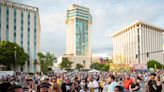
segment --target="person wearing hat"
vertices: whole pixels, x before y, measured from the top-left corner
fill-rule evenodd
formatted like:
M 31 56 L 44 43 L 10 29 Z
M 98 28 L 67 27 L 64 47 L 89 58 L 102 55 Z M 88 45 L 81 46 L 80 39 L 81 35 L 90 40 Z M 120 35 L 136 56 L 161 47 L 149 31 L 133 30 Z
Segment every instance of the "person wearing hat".
M 39 88 L 39 92 L 51 92 L 50 89 L 50 87 L 48 83 L 43 82 L 43 83 L 40 84 Z
M 49 89 L 50 89 L 51 85 L 49 82 L 49 77 L 45 75 L 43 76 L 42 76 L 40 80 L 42 82 L 40 83 L 42 84 L 38 85 L 37 90 L 37 92 L 41 92 L 40 88 L 41 89 L 44 91 L 43 92 L 45 91 L 43 90 Z

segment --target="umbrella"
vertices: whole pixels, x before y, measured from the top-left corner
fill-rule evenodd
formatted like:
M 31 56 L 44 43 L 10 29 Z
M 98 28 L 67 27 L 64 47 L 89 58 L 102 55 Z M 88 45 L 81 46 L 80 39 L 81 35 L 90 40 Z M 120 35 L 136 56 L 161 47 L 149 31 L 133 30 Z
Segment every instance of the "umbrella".
M 100 71 L 93 69 L 87 72 L 91 73 L 98 72 L 99 74 Z

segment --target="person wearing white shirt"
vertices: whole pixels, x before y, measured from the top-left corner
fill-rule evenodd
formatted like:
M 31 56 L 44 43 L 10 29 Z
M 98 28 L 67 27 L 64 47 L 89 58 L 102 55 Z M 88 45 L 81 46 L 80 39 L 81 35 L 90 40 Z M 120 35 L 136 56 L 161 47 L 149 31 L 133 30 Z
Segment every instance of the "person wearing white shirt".
M 87 78 L 89 78 L 88 89 L 89 87 L 89 92 L 99 92 L 99 88 L 98 90 L 99 86 L 99 85 L 97 81 L 95 80 L 94 79 L 92 75 Z

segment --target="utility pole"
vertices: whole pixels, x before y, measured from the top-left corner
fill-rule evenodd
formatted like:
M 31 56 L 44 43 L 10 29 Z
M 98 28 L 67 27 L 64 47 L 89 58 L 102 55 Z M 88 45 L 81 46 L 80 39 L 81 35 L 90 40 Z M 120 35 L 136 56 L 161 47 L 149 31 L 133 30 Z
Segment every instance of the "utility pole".
M 17 55 L 16 56 L 17 52 L 17 47 L 15 45 L 15 54 L 14 67 L 14 71 L 16 71 L 16 67 Z
M 140 38 L 139 29 L 137 29 L 137 33 L 138 43 L 138 62 L 140 65 Z

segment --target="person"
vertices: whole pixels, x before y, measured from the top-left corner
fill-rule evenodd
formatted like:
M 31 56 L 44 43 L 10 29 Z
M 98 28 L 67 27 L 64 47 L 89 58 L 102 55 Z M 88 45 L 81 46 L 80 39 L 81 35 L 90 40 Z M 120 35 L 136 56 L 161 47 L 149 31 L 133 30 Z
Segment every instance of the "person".
M 7 89 L 7 92 L 24 92 L 22 86 L 18 85 L 13 85 Z
M 61 90 L 60 86 L 57 82 L 57 80 L 58 79 L 54 78 L 51 80 L 53 81 L 52 86 L 52 92 L 61 92 Z
M 91 74 L 88 78 L 89 84 L 88 82 L 88 87 L 90 91 L 91 92 L 99 92 L 99 88 L 98 90 L 99 86 L 98 82 L 94 79 L 92 75 Z
M 129 90 L 132 92 L 140 92 L 140 85 L 137 80 L 138 79 L 134 77 L 133 79 L 133 83 L 130 85 Z
M 108 88 L 110 84 L 110 83 L 106 78 L 105 83 L 103 89 L 103 91 L 101 92 L 107 92 Z
M 75 78 L 72 84 L 71 91 L 72 92 L 79 92 L 79 88 L 78 77 L 75 77 Z
M 159 76 L 156 76 L 155 79 L 157 86 L 157 92 L 162 92 L 162 87 L 161 83 L 160 78 Z
M 61 86 L 62 92 L 70 92 L 71 90 L 72 83 L 71 83 L 69 78 L 67 76 L 63 82 L 62 82 Z
M 43 87 L 43 84 L 46 84 L 46 88 L 48 86 L 49 89 L 51 86 L 51 84 L 49 82 L 49 77 L 45 75 L 43 76 L 42 76 L 40 80 L 41 80 L 41 84 L 40 85 L 37 86 L 37 92 L 40 92 L 41 87 L 40 87 L 42 84 Z M 45 87 L 44 86 L 44 88 L 45 88 Z
M 102 91 L 104 87 L 105 81 L 103 77 L 101 77 L 99 83 L 99 92 L 103 92 Z
M 149 77 L 149 80 L 147 86 L 147 92 L 157 92 L 157 85 L 155 79 L 156 74 L 155 73 L 151 73 Z
M 2 82 L 4 83 L 0 84 L 0 92 L 7 92 L 7 89 L 12 86 L 10 83 L 11 82 Z
M 107 92 L 114 92 L 115 85 L 116 87 L 118 84 L 115 80 L 115 76 L 114 75 L 110 75 L 108 79 L 108 81 L 110 84 L 108 88 Z
M 114 92 L 123 92 L 123 87 L 121 86 L 116 86 L 115 85 Z
M 80 89 L 81 87 L 80 92 L 84 92 L 87 91 L 87 83 L 85 79 L 86 78 L 82 78 L 80 84 Z
M 51 92 L 50 89 L 50 87 L 48 83 L 42 82 L 44 83 L 41 83 L 39 87 L 39 91 L 37 92 Z
M 129 92 L 129 87 L 133 82 L 131 78 L 130 80 L 130 75 L 128 74 L 126 74 L 125 79 L 123 83 L 123 85 L 125 89 L 126 92 Z

